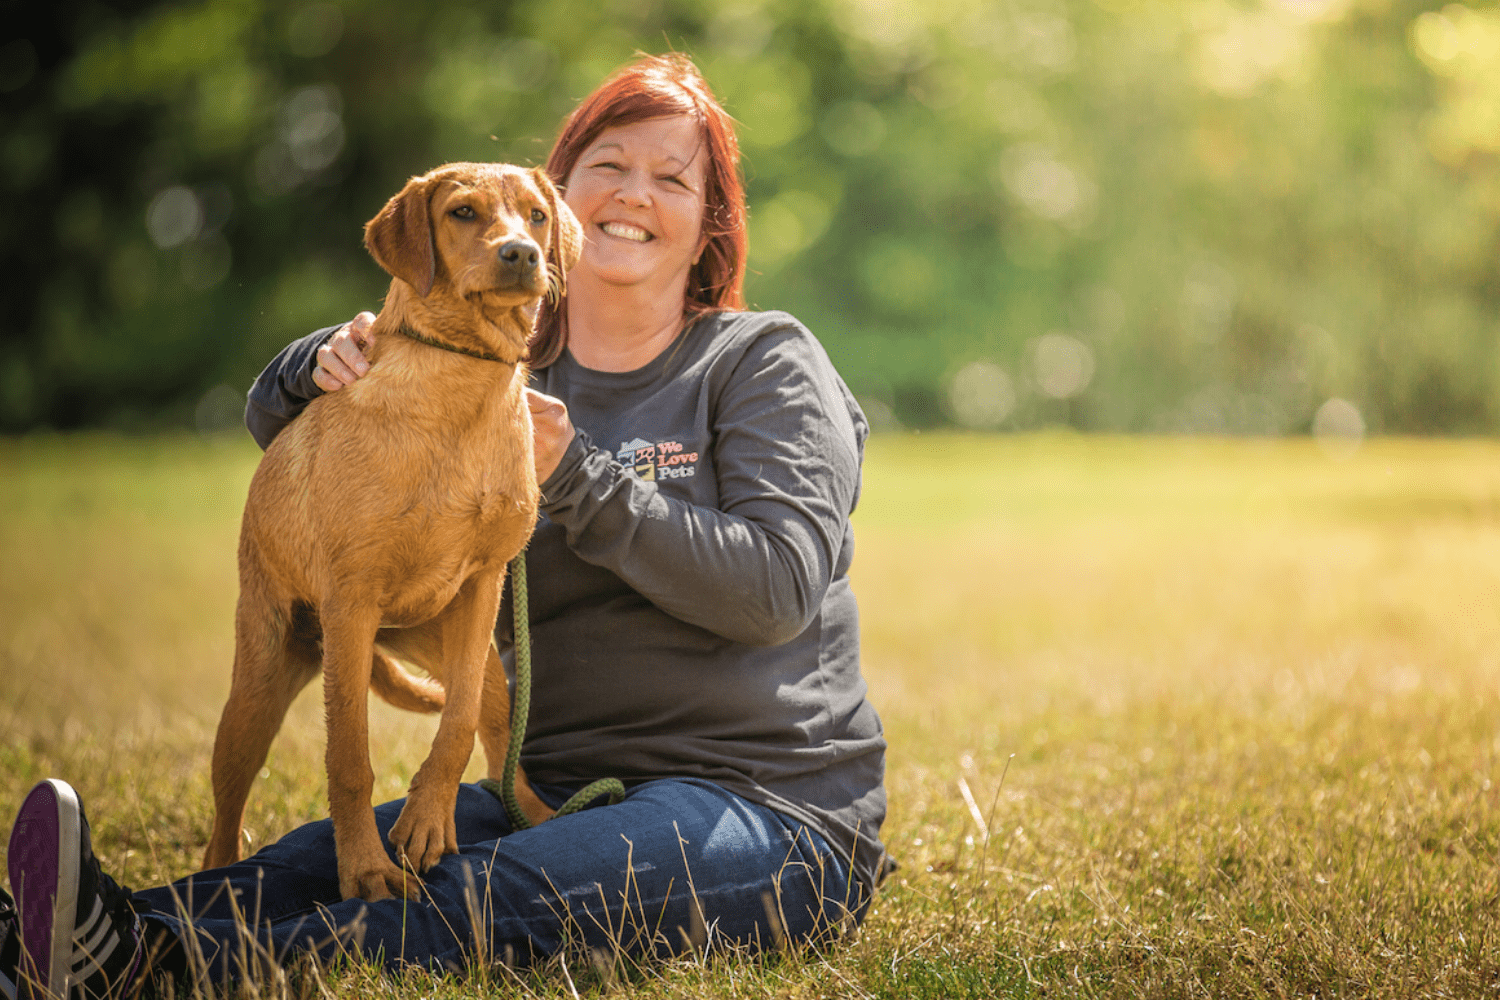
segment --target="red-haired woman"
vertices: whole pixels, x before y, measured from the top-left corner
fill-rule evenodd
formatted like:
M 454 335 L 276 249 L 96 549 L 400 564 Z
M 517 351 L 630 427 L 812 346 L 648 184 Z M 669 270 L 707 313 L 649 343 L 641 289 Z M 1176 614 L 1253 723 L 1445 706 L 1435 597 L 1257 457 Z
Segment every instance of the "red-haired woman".
M 424 905 L 340 899 L 330 823 L 309 824 L 236 865 L 128 897 L 96 869 L 79 809 L 62 783 L 43 783 L 24 806 L 10 852 L 12 883 L 45 884 L 49 874 L 18 867 L 17 836 L 73 869 L 78 895 L 58 926 L 26 931 L 28 951 L 40 937 L 60 942 L 37 963 L 70 964 L 58 955 L 98 902 L 120 943 L 90 984 L 136 977 L 136 943 L 193 937 L 215 979 L 242 974 L 241 914 L 260 915 L 253 955 L 312 950 L 325 958 L 350 945 L 386 963 L 457 969 L 486 955 L 521 964 L 570 944 L 640 953 L 732 942 L 754 948 L 819 939 L 861 918 L 887 863 L 882 846 L 884 740 L 860 674 L 857 611 L 847 578 L 866 421 L 816 340 L 788 314 L 744 312 L 745 211 L 733 125 L 686 57 L 641 58 L 611 77 L 568 118 L 547 165 L 587 234 L 563 301 L 538 316 L 531 401 L 543 514 L 528 552 L 534 681 L 523 763 L 539 793 L 554 805 L 598 777 L 622 778 L 626 798 L 513 833 L 502 804 L 481 786 L 462 787 L 456 816 L 461 849 L 424 874 Z M 318 393 L 338 390 L 363 375 L 369 314 L 295 342 L 272 363 L 252 391 L 246 420 L 263 446 Z M 183 970 L 183 948 L 168 948 L 155 967 Z M 397 801 L 376 810 L 383 834 L 401 810 Z M 83 833 L 50 842 L 68 822 Z M 192 919 L 180 918 L 172 893 L 186 902 Z

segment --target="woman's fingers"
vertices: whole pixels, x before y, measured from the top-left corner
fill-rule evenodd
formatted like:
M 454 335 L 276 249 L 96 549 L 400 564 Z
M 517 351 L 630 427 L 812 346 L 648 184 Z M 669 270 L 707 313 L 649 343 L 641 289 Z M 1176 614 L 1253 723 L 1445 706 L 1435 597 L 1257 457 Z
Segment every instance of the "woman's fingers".
M 361 311 L 351 321 L 346 328 L 362 349 L 368 350 L 375 343 L 372 331 L 376 316 L 368 311 Z
M 317 352 L 317 366 L 313 373 L 313 381 L 326 392 L 331 392 L 353 383 L 368 372 L 370 363 L 363 352 L 373 345 L 372 325 L 375 317 L 367 311 L 361 313 L 335 333 Z

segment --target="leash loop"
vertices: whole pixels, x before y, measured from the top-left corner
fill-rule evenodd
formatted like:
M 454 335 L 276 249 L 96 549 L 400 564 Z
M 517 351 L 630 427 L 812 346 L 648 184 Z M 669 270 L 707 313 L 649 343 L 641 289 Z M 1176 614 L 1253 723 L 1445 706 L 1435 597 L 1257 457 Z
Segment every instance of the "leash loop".
M 527 829 L 532 825 L 523 814 L 515 793 L 515 783 L 529 710 L 531 679 L 531 649 L 529 631 L 529 606 L 524 549 L 510 564 L 509 571 L 513 600 L 513 637 L 515 652 L 515 688 L 512 704 L 511 734 L 500 785 L 499 794 L 514 830 Z M 623 800 L 625 793 L 624 785 L 616 778 L 605 778 L 594 781 L 570 797 L 554 814 L 559 816 L 579 811 L 599 797 L 607 793 L 611 806 Z M 486 780 L 479 783 L 494 794 L 494 782 Z

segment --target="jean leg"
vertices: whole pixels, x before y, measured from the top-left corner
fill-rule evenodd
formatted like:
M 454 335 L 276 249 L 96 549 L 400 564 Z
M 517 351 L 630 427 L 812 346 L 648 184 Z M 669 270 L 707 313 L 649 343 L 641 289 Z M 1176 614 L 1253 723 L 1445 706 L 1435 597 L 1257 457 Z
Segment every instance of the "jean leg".
M 234 978 L 245 946 L 245 926 L 258 927 L 258 947 L 283 958 L 289 949 L 316 950 L 325 960 L 339 950 L 340 942 L 329 937 L 333 931 L 356 926 L 364 902 L 357 899 L 346 904 L 340 894 L 332 821 L 325 819 L 300 826 L 248 858 L 225 867 L 198 872 L 165 886 L 135 892 L 133 896 L 150 928 L 169 932 L 166 942 L 183 939 L 191 928 L 196 952 L 218 981 Z M 461 785 L 455 816 L 460 843 L 492 842 L 512 832 L 503 806 L 494 796 L 473 785 Z M 377 806 L 374 811 L 380 837 L 394 861 L 394 852 L 386 838 L 406 802 L 403 798 Z M 181 973 L 189 961 L 180 948 L 162 948 L 162 967 Z M 555 806 L 566 798 L 566 790 L 537 789 L 544 799 Z M 350 944 L 346 930 L 343 945 Z
M 784 937 L 800 944 L 836 932 L 852 909 L 848 867 L 820 836 L 773 810 L 749 802 L 706 781 L 672 780 L 646 783 L 631 789 L 623 803 L 560 817 L 497 841 L 463 848 L 427 874 L 424 898 L 432 905 L 405 909 L 399 902 L 372 904 L 362 922 L 364 953 L 382 955 L 389 966 L 411 962 L 456 969 L 475 956 L 521 965 L 571 944 L 635 955 L 676 953 L 686 947 L 734 943 L 760 949 L 773 947 Z
M 260 902 L 255 948 L 244 939 L 244 918 L 257 916 L 247 900 L 236 917 L 224 893 L 189 921 L 159 914 L 149 917 L 181 935 L 191 930 L 213 980 L 237 979 L 258 953 L 280 962 L 309 951 L 327 960 L 342 952 L 356 952 L 396 970 L 409 963 L 437 970 L 459 970 L 472 962 L 502 960 L 521 966 L 570 944 L 636 955 L 734 943 L 762 950 L 782 941 L 809 942 L 838 930 L 853 909 L 847 865 L 820 836 L 771 809 L 748 802 L 706 781 L 670 780 L 637 785 L 619 805 L 590 809 L 512 834 L 499 801 L 477 786 L 461 786 L 458 811 L 461 848 L 423 875 L 422 902 L 340 900 L 329 822 L 310 824 L 235 866 L 195 876 L 200 894 L 207 879 L 228 879 L 243 899 Z M 399 813 L 399 801 L 377 809 L 383 835 Z M 165 889 L 136 895 L 155 903 Z

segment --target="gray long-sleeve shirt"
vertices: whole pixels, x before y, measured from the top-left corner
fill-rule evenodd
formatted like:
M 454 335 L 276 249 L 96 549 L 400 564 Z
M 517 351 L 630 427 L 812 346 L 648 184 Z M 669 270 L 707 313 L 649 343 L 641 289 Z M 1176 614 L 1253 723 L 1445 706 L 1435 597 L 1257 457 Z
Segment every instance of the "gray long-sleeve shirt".
M 846 575 L 854 549 L 849 517 L 857 501 L 866 421 L 816 339 L 790 315 L 773 312 L 720 314 L 702 318 L 650 364 L 630 373 L 604 373 L 581 367 L 567 354 L 533 376 L 533 387 L 563 400 L 579 433 L 543 489 L 542 515 L 527 554 L 534 682 L 523 761 L 533 780 L 574 785 L 610 775 L 631 783 L 670 777 L 704 778 L 806 823 L 847 854 L 867 891 L 886 865 L 878 834 L 885 813 L 883 736 L 860 673 L 857 607 Z M 317 348 L 333 331 L 324 329 L 287 347 L 251 390 L 246 423 L 263 447 L 320 391 L 310 379 Z M 502 648 L 509 643 L 508 617 L 501 614 Z

